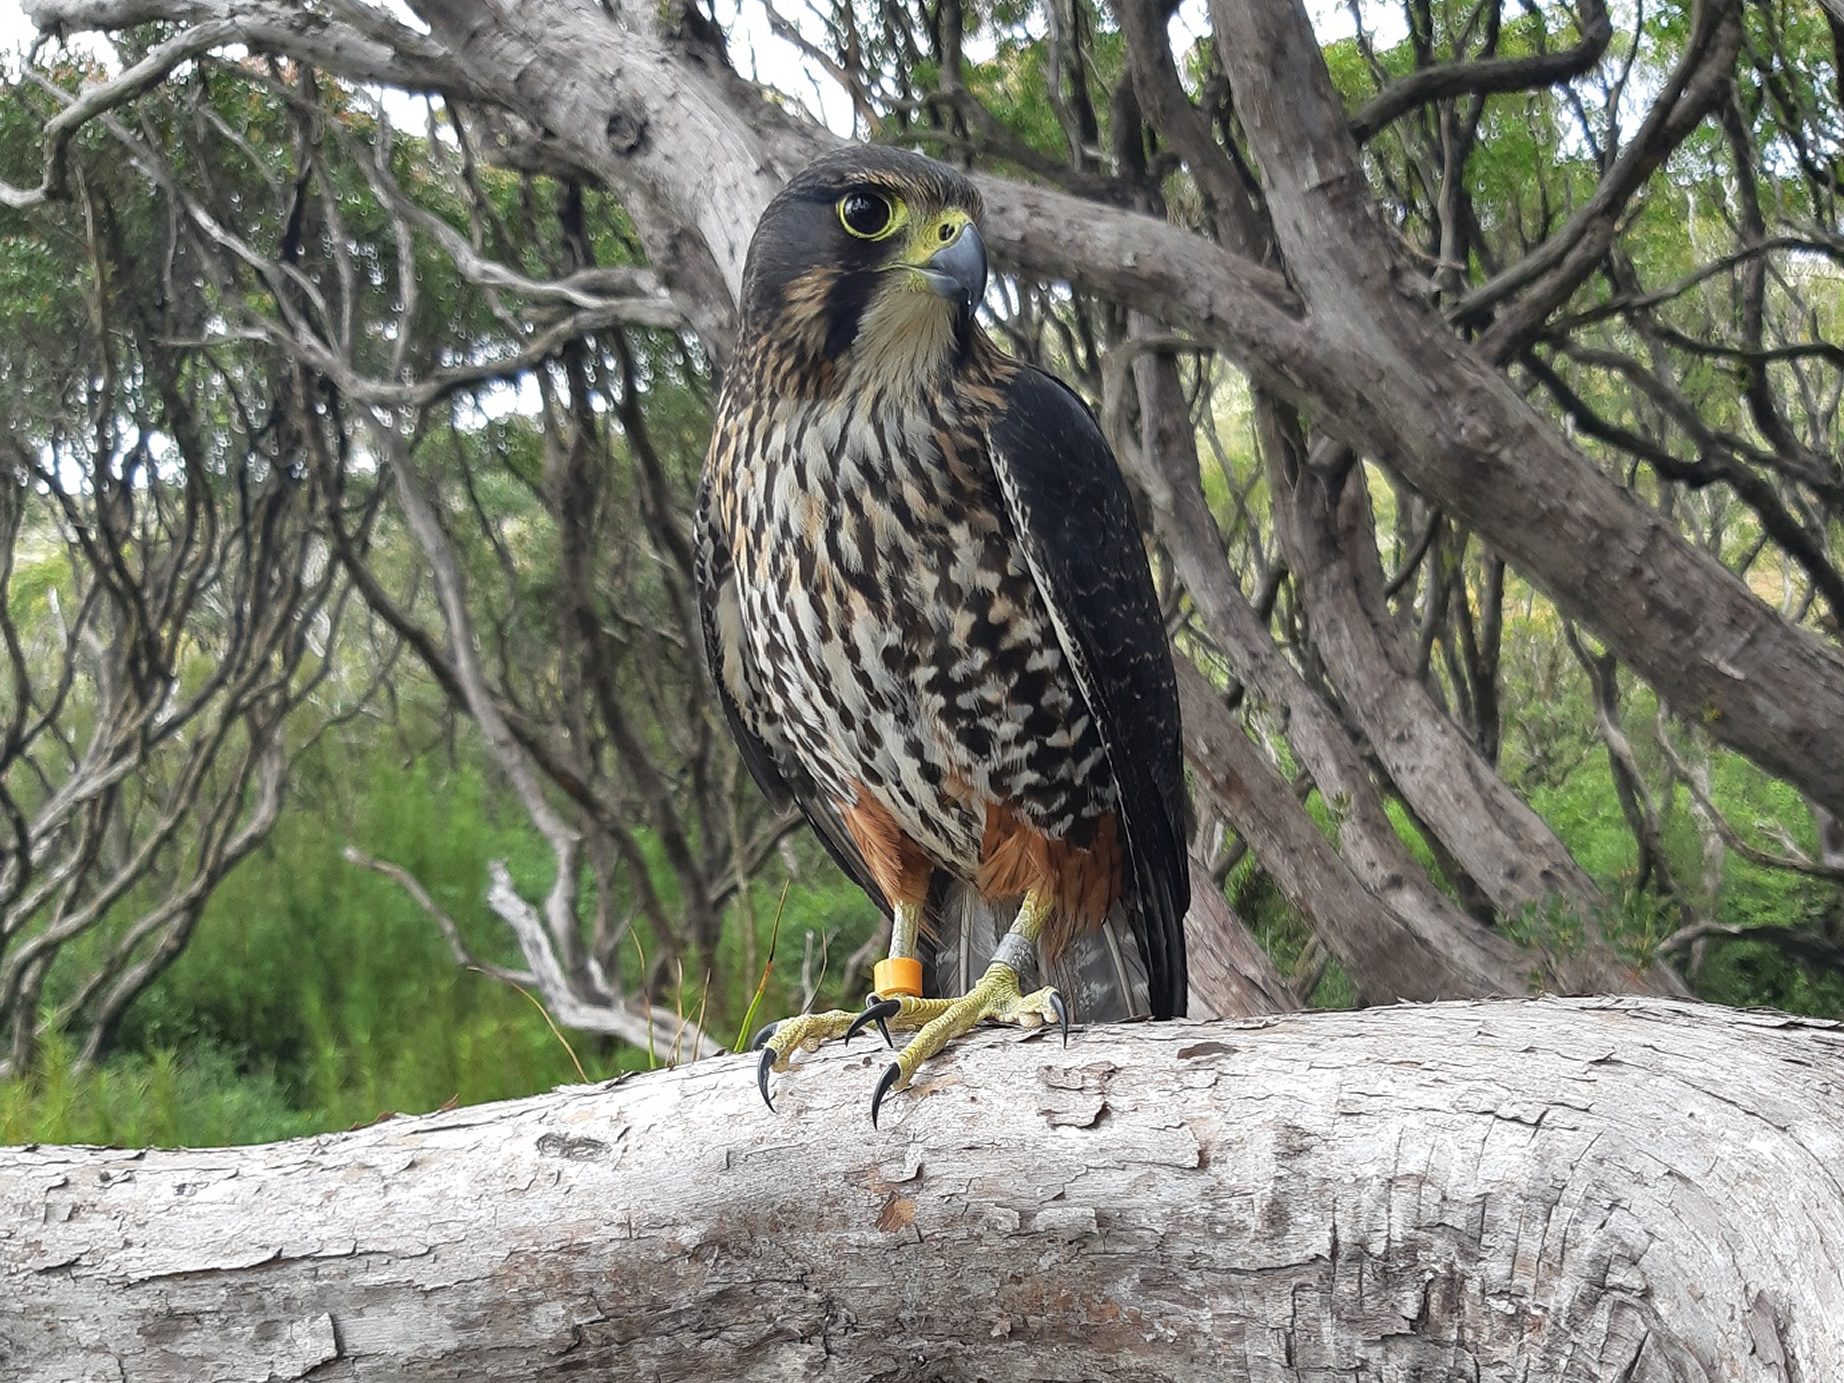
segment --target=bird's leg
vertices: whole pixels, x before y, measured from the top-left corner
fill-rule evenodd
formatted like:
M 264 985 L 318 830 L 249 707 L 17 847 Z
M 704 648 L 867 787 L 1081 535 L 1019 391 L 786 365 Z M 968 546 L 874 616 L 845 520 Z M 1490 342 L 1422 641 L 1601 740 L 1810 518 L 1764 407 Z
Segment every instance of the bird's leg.
M 1055 1020 L 1068 1038 L 1068 1013 L 1064 999 L 1052 986 L 1022 994 L 1019 976 L 1034 963 L 1037 938 L 1054 905 L 1050 894 L 1028 892 L 1013 926 L 1001 940 L 984 974 L 966 995 L 954 999 L 920 997 L 920 965 L 915 959 L 923 903 L 899 903 L 895 910 L 890 957 L 876 967 L 876 989 L 861 1012 L 835 1011 L 797 1016 L 765 1030 L 754 1044 L 762 1049 L 757 1078 L 764 1100 L 773 1108 L 767 1085 L 770 1073 L 786 1069 L 795 1050 L 815 1051 L 824 1040 L 852 1036 L 874 1021 L 887 1038 L 889 1028 L 916 1032 L 881 1078 L 871 1102 L 874 1127 L 884 1095 L 907 1086 L 922 1063 L 984 1020 L 1033 1028 Z
M 890 1026 L 906 1030 L 922 1028 L 931 1015 L 920 1011 L 904 1013 L 903 1005 L 927 1003 L 919 999 L 921 967 L 916 955 L 924 903 L 921 898 L 898 902 L 894 910 L 890 956 L 874 968 L 875 989 L 863 1011 L 836 1010 L 795 1016 L 764 1029 L 753 1044 L 763 1050 L 758 1067 L 758 1083 L 765 1101 L 773 1108 L 768 1089 L 768 1074 L 785 1070 L 796 1050 L 814 1051 L 826 1040 L 853 1036 L 868 1023 L 875 1022 L 888 1042 Z
M 880 1079 L 871 1104 L 874 1127 L 883 1097 L 893 1089 L 906 1088 L 921 1063 L 984 1020 L 1033 1028 L 1054 1020 L 1060 1024 L 1067 1041 L 1068 1011 L 1062 996 L 1050 986 L 1026 995 L 1021 992 L 1020 974 L 1034 962 L 1037 939 L 1054 903 L 1051 895 L 1035 891 L 1028 893 L 1012 928 L 999 944 L 985 973 L 967 994 L 957 999 L 904 998 L 896 1001 L 894 1010 L 882 1015 L 892 1026 L 920 1028 Z M 868 1009 L 858 1025 L 871 1015 Z

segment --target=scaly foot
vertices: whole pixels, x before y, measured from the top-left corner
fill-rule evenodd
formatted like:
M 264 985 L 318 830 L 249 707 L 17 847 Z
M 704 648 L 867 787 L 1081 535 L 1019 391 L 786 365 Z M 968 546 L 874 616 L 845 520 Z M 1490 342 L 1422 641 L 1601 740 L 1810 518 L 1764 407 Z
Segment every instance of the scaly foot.
M 797 1016 L 765 1027 L 751 1044 L 762 1052 L 758 1067 L 758 1086 L 769 1109 L 774 1109 L 767 1082 L 771 1072 L 786 1071 L 795 1051 L 814 1051 L 825 1041 L 838 1038 L 848 1041 L 873 1022 L 890 1046 L 892 1028 L 917 1033 L 883 1075 L 872 1099 L 872 1120 L 875 1128 L 882 1098 L 893 1089 L 906 1087 L 921 1063 L 984 1020 L 1034 1028 L 1053 1020 L 1059 1022 L 1066 1045 L 1070 1021 L 1064 999 L 1050 986 L 1023 996 L 1016 971 L 1002 963 L 993 963 L 970 992 L 958 999 L 869 996 L 865 1009 L 855 1012 L 840 1010 Z
M 815 1014 L 802 1014 L 764 1027 L 751 1044 L 763 1053 L 758 1065 L 758 1086 L 770 1110 L 774 1109 L 767 1084 L 770 1073 L 787 1070 L 795 1051 L 813 1052 L 825 1041 L 841 1037 L 847 1042 L 865 1026 L 873 1022 L 891 1047 L 890 1024 L 905 1029 L 920 1028 L 928 1019 L 921 1014 L 902 1015 L 897 1000 L 883 1000 L 874 994 L 869 997 L 866 1008 L 857 1012 L 836 1010 Z M 918 1004 L 932 1001 L 904 1000 L 900 1003 Z
M 1066 1044 L 1069 1026 L 1067 1006 L 1059 992 L 1049 986 L 1027 995 L 1021 993 L 1018 973 L 1010 966 L 998 961 L 989 966 L 974 988 L 959 999 L 893 999 L 873 1004 L 859 1018 L 857 1026 L 880 1017 L 895 1027 L 920 1029 L 881 1077 L 872 1099 L 872 1121 L 875 1128 L 882 1098 L 893 1089 L 906 1088 L 921 1064 L 955 1039 L 984 1021 L 1034 1028 L 1054 1020 L 1060 1024 Z

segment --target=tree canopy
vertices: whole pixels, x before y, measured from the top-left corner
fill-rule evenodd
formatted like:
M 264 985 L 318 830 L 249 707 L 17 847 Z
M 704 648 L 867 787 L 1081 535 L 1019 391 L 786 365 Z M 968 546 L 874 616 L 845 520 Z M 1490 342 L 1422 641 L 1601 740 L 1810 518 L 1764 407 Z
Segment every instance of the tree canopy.
M 335 823 L 314 839 L 401 896 L 447 960 L 535 990 L 561 1025 L 658 1058 L 733 1043 L 750 1009 L 854 992 L 880 943 L 871 910 L 751 787 L 713 705 L 690 596 L 689 512 L 750 227 L 777 186 L 830 141 L 790 74 L 823 86 L 853 136 L 906 143 L 975 171 L 999 269 L 984 312 L 1006 347 L 1067 377 L 1092 403 L 1138 496 L 1182 676 L 1201 899 L 1190 921 L 1200 1006 L 1223 1013 L 1557 990 L 1691 993 L 1836 1013 L 1844 1002 L 1844 469 L 1840 462 L 1844 17 L 1789 1 L 1366 3 L 1316 17 L 1295 0 L 816 3 L 801 11 L 567 3 L 27 0 L 42 41 L 13 68 L 0 107 L 0 1037 L 0 1073 L 31 1071 L 45 1045 L 95 1064 L 146 1011 L 236 871 L 262 868 L 298 811 Z M 438 879 L 357 802 L 403 771 L 477 781 L 496 844 Z

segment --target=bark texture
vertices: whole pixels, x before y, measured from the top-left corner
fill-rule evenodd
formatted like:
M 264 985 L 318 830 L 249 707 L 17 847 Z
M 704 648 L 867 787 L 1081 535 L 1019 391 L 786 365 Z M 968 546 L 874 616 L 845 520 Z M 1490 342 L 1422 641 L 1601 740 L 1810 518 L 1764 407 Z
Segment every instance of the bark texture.
M 1418 297 L 1412 273 L 1390 247 L 1304 7 L 1276 0 L 1255 4 L 1217 0 L 1211 12 L 1241 120 L 1263 172 L 1269 207 L 1291 281 L 1300 293 L 1321 360 L 1363 395 L 1323 409 L 1326 428 L 1352 445 L 1378 448 L 1405 478 L 1473 528 L 1673 701 L 1706 717 L 1718 737 L 1775 774 L 1800 783 L 1820 755 L 1831 782 L 1816 797 L 1830 807 L 1844 792 L 1844 663 L 1833 648 L 1775 616 L 1738 578 L 1710 563 L 1653 511 L 1638 505 L 1533 411 L 1488 361 L 1515 333 L 1502 321 L 1480 353 L 1459 342 Z M 1710 29 L 1703 61 L 1720 74 L 1741 38 L 1739 3 L 1713 3 L 1698 8 Z M 1718 84 L 1684 100 L 1688 116 L 1722 90 Z
M 761 1107 L 747 1059 L 734 1058 L 513 1103 L 392 1120 L 347 1134 L 250 1149 L 142 1152 L 72 1148 L 0 1149 L 0 1377 L 11 1379 L 608 1378 L 1448 1380 L 1829 1380 L 1844 1376 L 1844 1191 L 1835 1172 L 1844 1154 L 1844 1036 L 1835 1025 L 1655 1000 L 1507 1001 L 1079 1031 L 1068 1046 L 997 1033 L 946 1053 L 873 1132 L 865 1108 L 882 1054 L 865 1045 L 812 1059 L 778 1081 L 779 1113 Z
M 1745 585 L 1625 493 L 1525 402 L 1495 367 L 1593 266 L 1617 220 L 1597 203 L 1582 230 L 1468 302 L 1477 313 L 1520 288 L 1528 297 L 1477 350 L 1460 341 L 1424 303 L 1420 276 L 1392 252 L 1304 7 L 1295 0 L 1242 0 L 1213 7 L 1215 32 L 1286 265 L 1286 277 L 1171 224 L 1046 189 L 983 175 L 989 238 L 1000 263 L 1025 273 L 1065 279 L 1193 332 L 1359 452 L 1380 451 L 1409 483 L 1470 527 L 1717 738 L 1803 790 L 1828 811 L 1844 811 L 1844 656 L 1761 603 Z M 306 53 L 341 77 L 425 86 L 518 114 L 545 134 L 530 154 L 604 178 L 629 208 L 659 276 L 719 357 L 751 226 L 784 177 L 835 141 L 788 115 L 735 75 L 696 12 L 554 0 L 415 0 L 429 35 L 372 19 L 349 35 L 320 10 L 265 0 L 27 0 L 26 11 L 43 32 L 72 32 L 173 17 L 200 26 L 197 42 L 243 41 L 259 52 Z M 1678 131 L 1714 108 L 1741 34 L 1737 0 L 1706 4 L 1657 134 L 1631 151 L 1608 198 L 1654 169 Z

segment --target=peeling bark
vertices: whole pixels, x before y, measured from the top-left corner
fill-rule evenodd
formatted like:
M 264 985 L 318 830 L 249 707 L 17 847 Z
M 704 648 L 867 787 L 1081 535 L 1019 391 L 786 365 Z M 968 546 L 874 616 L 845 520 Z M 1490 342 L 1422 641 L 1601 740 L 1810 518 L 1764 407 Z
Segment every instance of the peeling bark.
M 732 1058 L 530 1100 L 389 1121 L 347 1134 L 248 1149 L 148 1152 L 71 1148 L 0 1149 L 0 1376 L 24 1379 L 595 1377 L 699 1378 L 1415 1380 L 1826 1380 L 1844 1376 L 1844 1193 L 1835 1171 L 1844 1148 L 1844 1034 L 1831 1024 L 1653 1000 L 1540 1000 L 1087 1029 L 1068 1045 L 990 1034 L 945 1053 L 875 1132 L 864 1108 L 881 1053 L 836 1048 L 781 1079 L 779 1114 L 761 1107 L 746 1059 Z

